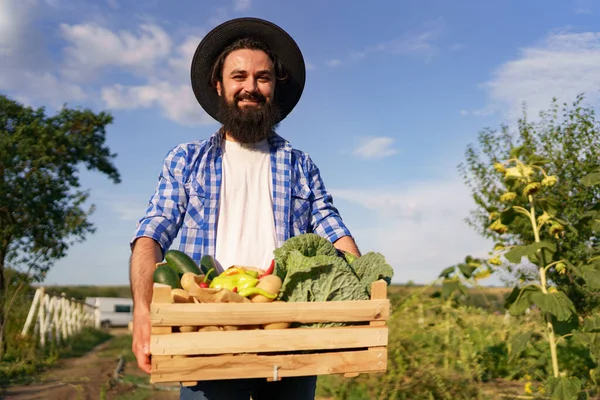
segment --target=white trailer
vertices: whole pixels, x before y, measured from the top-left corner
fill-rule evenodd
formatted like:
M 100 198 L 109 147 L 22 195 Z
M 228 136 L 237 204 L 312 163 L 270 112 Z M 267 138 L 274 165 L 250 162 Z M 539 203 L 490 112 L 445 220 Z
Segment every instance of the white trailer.
M 100 325 L 103 327 L 126 327 L 133 319 L 133 300 L 130 298 L 102 297 L 87 297 L 85 300 L 86 304 L 98 306 Z

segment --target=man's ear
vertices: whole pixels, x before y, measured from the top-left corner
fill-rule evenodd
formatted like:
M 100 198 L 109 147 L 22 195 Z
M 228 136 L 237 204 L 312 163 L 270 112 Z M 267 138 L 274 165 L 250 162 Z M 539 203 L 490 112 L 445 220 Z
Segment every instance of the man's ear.
M 216 89 L 219 96 L 221 96 L 222 92 L 222 86 L 220 81 L 217 81 L 215 87 L 216 85 Z

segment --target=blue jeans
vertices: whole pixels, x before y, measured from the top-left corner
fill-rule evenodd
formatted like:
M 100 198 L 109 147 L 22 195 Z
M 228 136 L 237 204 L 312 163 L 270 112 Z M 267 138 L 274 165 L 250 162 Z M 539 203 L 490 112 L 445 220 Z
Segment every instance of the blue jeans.
M 265 378 L 259 379 L 219 380 L 197 382 L 199 383 L 195 386 L 189 387 L 181 387 L 180 392 L 180 400 L 249 400 L 251 396 L 253 400 L 314 400 L 315 396 L 317 376 L 308 376 L 306 377 L 287 377 L 275 382 L 268 382 Z

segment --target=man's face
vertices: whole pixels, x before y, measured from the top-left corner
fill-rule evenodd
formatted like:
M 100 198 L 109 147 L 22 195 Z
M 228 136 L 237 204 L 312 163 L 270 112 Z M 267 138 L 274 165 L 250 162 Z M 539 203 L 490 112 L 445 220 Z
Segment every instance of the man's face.
M 217 91 L 219 95 L 224 97 L 228 105 L 237 107 L 241 109 L 248 107 L 260 107 L 267 103 L 272 103 L 275 89 L 275 75 L 273 63 L 269 57 L 265 52 L 258 50 L 240 49 L 232 52 L 225 58 L 223 66 L 223 82 L 217 82 Z
M 258 50 L 240 49 L 232 52 L 225 58 L 222 73 L 222 82 L 217 82 L 216 87 L 221 100 L 219 107 L 219 119 L 222 123 L 228 139 L 243 143 L 254 143 L 268 138 L 278 123 L 280 114 L 277 105 L 274 100 L 276 81 L 273 63 L 265 52 Z

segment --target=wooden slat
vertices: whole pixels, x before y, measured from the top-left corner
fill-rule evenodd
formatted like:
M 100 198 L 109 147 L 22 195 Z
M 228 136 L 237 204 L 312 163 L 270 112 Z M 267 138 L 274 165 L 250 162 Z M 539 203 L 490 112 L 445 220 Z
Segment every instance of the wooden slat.
M 152 366 L 151 383 L 156 383 L 221 379 L 225 377 L 229 379 L 256 378 L 272 378 L 276 367 L 278 378 L 297 376 L 322 375 L 351 373 L 364 373 L 385 372 L 387 364 L 387 353 L 384 346 L 378 350 L 371 350 L 306 354 L 274 355 L 230 355 L 178 358 L 152 357 Z
M 287 303 L 283 302 L 265 303 L 213 303 L 191 304 L 160 304 L 152 303 L 150 318 L 153 326 L 174 326 L 181 325 L 204 326 L 237 325 L 252 325 L 282 322 L 314 323 L 321 322 L 345 322 L 384 321 L 389 318 L 389 300 L 385 299 L 378 300 L 348 301 L 322 302 L 297 302 Z
M 234 353 L 248 353 L 281 352 L 292 351 L 361 348 L 387 345 L 388 337 L 388 327 L 357 326 L 359 327 L 340 327 L 323 329 L 317 328 L 306 328 L 266 330 L 214 331 L 179 333 L 151 336 L 151 355 L 202 355 Z
M 372 283 L 371 288 L 371 301 L 386 299 L 387 297 L 387 282 L 383 280 L 379 280 Z M 385 326 L 386 322 L 383 320 L 375 320 L 370 322 L 370 326 Z

